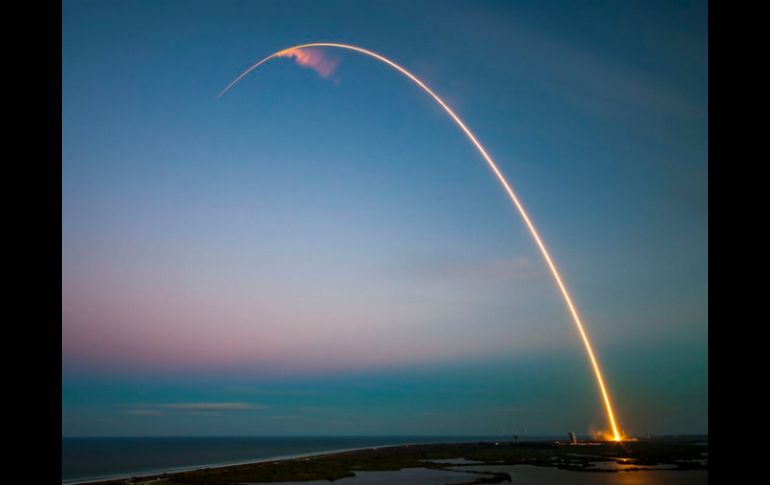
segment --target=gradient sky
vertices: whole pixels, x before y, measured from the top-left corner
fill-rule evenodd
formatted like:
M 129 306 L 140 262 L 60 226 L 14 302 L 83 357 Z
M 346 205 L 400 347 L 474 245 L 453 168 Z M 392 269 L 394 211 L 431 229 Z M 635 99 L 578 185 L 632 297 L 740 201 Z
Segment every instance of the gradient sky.
M 277 50 L 307 42 L 347 42 L 381 53 L 412 71 L 447 101 L 468 124 L 501 167 L 532 216 L 572 292 L 603 367 L 622 428 L 631 433 L 708 432 L 707 2 L 575 2 L 111 1 L 64 1 L 62 43 L 62 432 L 64 436 L 338 434 L 497 434 L 505 430 L 563 434 L 605 427 L 603 411 L 583 346 L 543 261 L 517 213 L 475 149 L 430 97 L 388 67 L 353 52 L 325 49 L 317 53 L 327 63 L 320 73 L 282 57 L 259 68 L 218 101 L 214 96 L 251 63 Z

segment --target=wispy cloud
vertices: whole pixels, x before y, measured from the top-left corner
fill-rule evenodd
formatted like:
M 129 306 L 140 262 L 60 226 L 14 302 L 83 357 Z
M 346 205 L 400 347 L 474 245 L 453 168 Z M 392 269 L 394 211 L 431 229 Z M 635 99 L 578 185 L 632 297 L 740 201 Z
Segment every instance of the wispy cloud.
M 158 404 L 157 407 L 173 410 L 199 410 L 222 411 L 240 410 L 261 409 L 265 407 L 251 403 L 239 402 L 201 402 L 199 403 L 176 403 Z
M 335 72 L 340 59 L 328 57 L 321 49 L 307 48 L 302 49 L 288 49 L 277 54 L 277 57 L 286 57 L 293 58 L 299 66 L 310 68 L 317 72 L 320 76 L 326 79 L 330 79 Z
M 128 415 L 137 416 L 181 415 L 205 416 L 212 415 L 218 415 L 224 412 L 259 410 L 267 409 L 267 406 L 252 403 L 242 402 L 189 402 L 187 403 L 162 403 L 135 405 L 131 406 L 124 410 L 124 414 Z

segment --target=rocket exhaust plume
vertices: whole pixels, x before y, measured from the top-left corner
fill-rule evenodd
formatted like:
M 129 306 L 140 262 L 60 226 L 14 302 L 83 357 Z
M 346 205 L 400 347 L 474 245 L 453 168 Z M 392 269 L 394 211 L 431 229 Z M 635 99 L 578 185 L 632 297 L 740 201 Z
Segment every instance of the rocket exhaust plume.
M 386 64 L 408 78 L 434 99 L 447 113 L 476 148 L 498 180 L 518 211 L 540 251 L 551 273 L 582 339 L 598 385 L 612 432 L 612 439 L 617 442 L 622 440 L 613 411 L 611 401 L 597 360 L 579 315 L 570 295 L 546 247 L 524 208 L 508 182 L 490 156 L 472 132 L 452 109 L 436 94 L 420 80 L 404 68 L 392 61 L 374 52 L 351 45 L 332 43 L 312 43 L 299 45 L 274 53 L 254 64 L 238 76 L 219 93 L 217 99 L 222 96 L 249 73 L 271 59 L 278 57 L 292 57 L 301 65 L 311 66 L 325 77 L 322 71 L 313 66 L 324 64 L 300 52 L 309 48 L 322 47 L 340 48 L 357 52 L 373 58 Z
M 313 49 L 303 49 L 291 48 L 279 52 L 275 57 L 292 57 L 299 66 L 311 68 L 321 76 L 328 79 L 332 76 L 340 59 L 331 59 L 326 57 L 321 50 Z

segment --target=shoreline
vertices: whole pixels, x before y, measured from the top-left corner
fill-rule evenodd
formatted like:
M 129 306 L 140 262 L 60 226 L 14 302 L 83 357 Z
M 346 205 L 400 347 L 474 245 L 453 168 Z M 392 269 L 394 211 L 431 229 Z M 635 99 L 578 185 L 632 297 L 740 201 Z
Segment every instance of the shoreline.
M 125 480 L 135 477 L 177 473 L 209 469 L 283 461 L 288 461 L 296 459 L 317 457 L 329 455 L 367 450 L 374 450 L 397 447 L 416 445 L 455 444 L 471 443 L 479 440 L 469 441 L 437 442 L 428 441 L 424 442 L 406 442 L 393 444 L 347 448 L 277 456 L 265 458 L 251 459 L 241 461 L 194 465 L 179 467 L 134 472 L 127 474 L 123 473 L 98 477 L 92 477 L 65 479 L 61 480 L 61 485 L 81 485 L 118 480 Z
M 667 471 L 708 470 L 707 445 L 694 446 L 694 439 L 658 439 L 618 443 L 610 442 L 570 443 L 563 441 L 544 440 L 521 442 L 498 440 L 485 441 L 469 437 L 469 439 L 452 442 L 414 441 L 317 451 L 205 465 L 196 465 L 144 472 L 115 474 L 111 476 L 62 480 L 63 485 L 95 484 L 106 485 L 119 485 L 133 479 L 144 483 L 159 479 L 173 483 L 207 483 L 211 480 L 224 483 L 301 482 L 311 480 L 336 480 L 355 475 L 359 471 L 397 471 L 410 468 L 424 468 L 450 470 L 465 463 L 453 464 L 447 460 L 476 460 L 472 466 L 487 465 L 533 465 L 541 467 L 553 467 L 567 471 L 604 473 L 644 471 L 648 470 Z M 466 483 L 497 483 L 510 478 L 508 473 L 489 472 L 497 476 Z M 618 465 L 612 469 L 595 466 L 602 462 L 613 462 Z M 591 444 L 591 450 L 584 449 L 584 444 Z M 659 465 L 672 465 L 662 469 Z

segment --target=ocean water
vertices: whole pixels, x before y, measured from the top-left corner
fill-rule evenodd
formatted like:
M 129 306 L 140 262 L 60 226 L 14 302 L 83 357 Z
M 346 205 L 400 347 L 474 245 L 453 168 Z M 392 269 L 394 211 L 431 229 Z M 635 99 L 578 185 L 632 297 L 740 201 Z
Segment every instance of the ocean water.
M 394 437 L 201 437 L 169 438 L 165 437 L 149 438 L 62 438 L 62 483 L 76 483 L 82 481 L 110 478 L 115 478 L 216 465 L 230 464 L 287 457 L 332 451 L 390 445 L 418 443 L 465 442 L 497 440 L 501 437 L 477 436 L 459 437 L 398 436 Z

